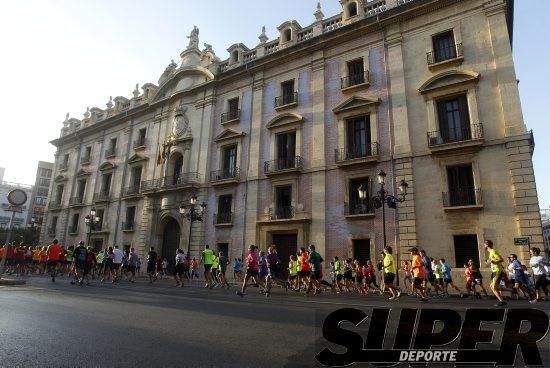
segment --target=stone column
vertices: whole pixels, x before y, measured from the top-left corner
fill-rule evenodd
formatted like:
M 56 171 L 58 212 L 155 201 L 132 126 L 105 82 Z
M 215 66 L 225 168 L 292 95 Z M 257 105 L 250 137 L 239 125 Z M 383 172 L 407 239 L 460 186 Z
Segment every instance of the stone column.
M 248 245 L 256 243 L 256 223 L 258 215 L 258 179 L 260 176 L 261 161 L 260 163 L 261 153 L 261 142 L 263 110 L 263 92 L 264 84 L 262 71 L 253 75 L 252 112 L 248 158 L 247 179 L 247 191 L 245 207 L 245 244 L 242 246 L 244 251 Z
M 313 142 L 312 147 L 311 163 L 312 177 L 312 209 L 311 207 L 312 221 L 310 235 L 310 241 L 316 245 L 316 249 L 328 262 L 328 257 L 326 257 L 325 241 L 326 199 L 325 190 L 326 176 L 325 171 L 326 167 L 325 146 L 325 96 L 324 59 L 323 50 L 315 52 L 312 56 L 312 127 L 312 138 Z
M 397 188 L 402 179 L 406 180 L 408 184 L 407 196 L 405 202 L 399 203 L 397 208 L 398 214 L 399 246 L 398 245 L 399 257 L 400 260 L 410 259 L 409 248 L 417 246 L 416 220 L 414 190 L 414 180 L 412 164 L 412 157 L 396 159 L 394 165 L 394 175 Z

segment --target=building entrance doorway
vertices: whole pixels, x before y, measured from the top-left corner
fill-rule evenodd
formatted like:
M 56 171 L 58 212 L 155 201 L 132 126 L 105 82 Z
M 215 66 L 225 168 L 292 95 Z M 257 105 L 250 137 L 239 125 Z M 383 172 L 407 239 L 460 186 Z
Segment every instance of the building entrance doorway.
M 291 254 L 296 254 L 297 250 L 297 234 L 272 234 L 272 243 L 276 246 L 278 254 L 280 261 L 280 277 L 285 280 L 288 276 L 288 271 L 287 269 Z
M 172 272 L 175 265 L 174 264 L 175 255 L 180 243 L 181 232 L 180 227 L 178 223 L 175 219 L 170 219 L 166 224 L 164 229 L 161 255 L 161 259 L 166 258 L 169 262 L 169 271 Z
M 359 260 L 363 266 L 365 264 L 367 260 L 373 260 L 371 259 L 370 244 L 370 239 L 353 239 L 353 258 Z

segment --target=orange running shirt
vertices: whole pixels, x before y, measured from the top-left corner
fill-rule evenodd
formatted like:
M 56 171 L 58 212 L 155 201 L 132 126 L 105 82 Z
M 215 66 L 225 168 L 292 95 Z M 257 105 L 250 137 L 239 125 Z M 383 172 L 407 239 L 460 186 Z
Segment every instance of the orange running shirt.
M 414 255 L 412 261 L 413 272 L 413 276 L 416 278 L 423 278 L 425 277 L 424 264 L 421 256 L 419 255 Z M 414 268 L 417 267 L 419 268 Z
M 48 259 L 51 261 L 59 261 L 61 257 L 61 246 L 58 244 L 51 244 L 48 250 Z

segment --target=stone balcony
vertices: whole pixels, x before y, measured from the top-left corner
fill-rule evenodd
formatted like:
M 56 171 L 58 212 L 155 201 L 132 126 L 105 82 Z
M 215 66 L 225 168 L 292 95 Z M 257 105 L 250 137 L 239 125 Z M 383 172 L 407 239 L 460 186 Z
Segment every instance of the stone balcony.
M 446 131 L 447 132 L 437 131 L 427 132 L 428 146 L 432 153 L 442 152 L 452 150 L 457 150 L 469 148 L 480 148 L 484 142 L 484 138 L 483 123 L 476 123 L 478 124 L 473 124 L 469 127 L 461 129 Z

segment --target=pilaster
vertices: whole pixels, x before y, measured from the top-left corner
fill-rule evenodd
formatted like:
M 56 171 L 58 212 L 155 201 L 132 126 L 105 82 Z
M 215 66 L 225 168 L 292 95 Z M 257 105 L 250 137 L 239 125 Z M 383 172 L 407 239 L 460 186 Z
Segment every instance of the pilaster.
M 397 187 L 402 179 L 406 180 L 408 184 L 407 196 L 405 202 L 399 203 L 397 208 L 398 214 L 399 244 L 398 248 L 399 252 L 399 260 L 409 259 L 410 254 L 409 249 L 417 245 L 416 214 L 414 191 L 414 178 L 412 164 L 413 164 L 411 157 L 396 159 L 394 162 L 394 175 Z

